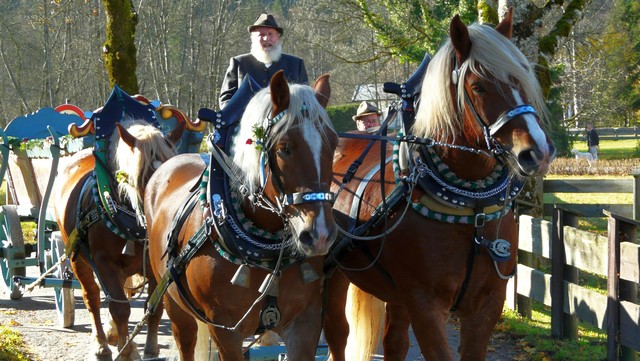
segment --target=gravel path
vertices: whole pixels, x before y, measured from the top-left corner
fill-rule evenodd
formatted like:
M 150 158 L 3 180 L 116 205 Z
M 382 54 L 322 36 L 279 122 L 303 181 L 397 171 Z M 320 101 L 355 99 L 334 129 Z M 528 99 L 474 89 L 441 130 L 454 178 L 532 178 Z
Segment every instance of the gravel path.
M 19 300 L 10 300 L 7 294 L 0 293 L 0 325 L 8 326 L 20 332 L 25 342 L 33 353 L 32 360 L 51 361 L 85 361 L 90 340 L 91 326 L 89 314 L 82 301 L 79 290 L 75 290 L 75 325 L 69 329 L 58 327 L 53 292 L 53 288 L 36 288 L 33 292 L 26 294 Z M 508 361 L 520 359 L 513 344 L 502 336 L 498 335 L 492 338 L 486 360 L 499 361 Z M 170 322 L 165 313 L 161 321 L 159 339 L 161 357 L 166 357 L 175 353 L 171 347 L 173 340 L 171 336 Z M 129 329 L 132 330 L 143 315 L 143 304 L 144 296 L 133 301 Z M 411 361 L 424 360 L 420 353 L 415 340 L 412 336 L 411 347 L 407 360 Z M 458 349 L 459 339 L 454 324 L 450 324 L 449 331 L 449 341 L 453 350 Z M 134 338 L 141 353 L 147 330 L 143 328 L 142 332 Z M 103 321 L 107 316 L 107 308 L 104 304 L 101 310 Z M 113 355 L 117 355 L 117 350 L 112 346 Z

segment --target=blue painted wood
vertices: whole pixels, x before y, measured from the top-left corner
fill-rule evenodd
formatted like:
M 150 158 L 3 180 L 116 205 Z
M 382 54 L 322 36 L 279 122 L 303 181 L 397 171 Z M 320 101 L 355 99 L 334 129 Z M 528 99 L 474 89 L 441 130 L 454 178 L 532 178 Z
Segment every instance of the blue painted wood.
M 47 129 L 47 125 L 51 126 L 55 131 L 61 135 L 67 135 L 69 125 L 74 123 L 80 125 L 85 121 L 77 115 L 69 114 L 63 114 L 56 111 L 52 108 L 42 108 L 37 111 L 14 119 L 5 127 L 5 133 L 9 136 L 18 138 L 39 139 L 44 139 L 51 136 Z

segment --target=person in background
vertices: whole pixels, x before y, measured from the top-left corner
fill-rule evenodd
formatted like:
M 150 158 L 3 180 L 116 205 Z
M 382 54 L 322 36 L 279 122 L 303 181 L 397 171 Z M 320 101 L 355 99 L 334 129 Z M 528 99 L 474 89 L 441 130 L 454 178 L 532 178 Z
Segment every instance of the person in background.
M 251 52 L 232 57 L 222 84 L 219 100 L 220 108 L 224 107 L 236 92 L 244 77 L 249 74 L 263 89 L 268 85 L 272 76 L 279 70 L 284 70 L 285 77 L 289 83 L 308 84 L 308 77 L 303 59 L 282 52 L 282 42 L 283 28 L 279 27 L 272 14 L 262 13 L 257 18 L 253 25 L 247 27 L 251 37 Z
M 363 101 L 359 106 L 357 110 L 356 115 L 352 117 L 356 124 L 357 130 L 368 133 L 375 133 L 380 127 L 380 119 L 381 111 L 375 106 L 369 102 Z
M 599 137 L 596 131 L 592 122 L 586 122 L 586 134 L 588 150 L 591 154 L 594 160 L 598 160 L 599 141 Z

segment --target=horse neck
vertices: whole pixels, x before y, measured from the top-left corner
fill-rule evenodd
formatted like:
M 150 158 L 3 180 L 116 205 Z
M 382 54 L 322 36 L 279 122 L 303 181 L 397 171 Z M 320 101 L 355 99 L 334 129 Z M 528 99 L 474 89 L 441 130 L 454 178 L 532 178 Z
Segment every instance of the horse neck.
M 496 159 L 485 154 L 478 154 L 465 150 L 453 148 L 444 149 L 444 155 L 440 153 L 441 159 L 458 178 L 470 181 L 484 179 L 492 173 L 496 165 Z M 490 153 L 486 148 L 482 134 L 468 130 L 456 136 L 455 145 L 478 150 Z
M 255 226 L 270 233 L 275 233 L 283 228 L 284 224 L 282 218 L 277 214 L 272 211 L 259 206 L 253 205 L 249 199 L 245 198 L 243 201 L 242 208 L 245 215 L 248 218 L 253 222 Z M 265 195 L 273 205 L 277 204 L 272 200 L 276 198 L 269 194 L 271 193 L 268 189 L 265 189 Z

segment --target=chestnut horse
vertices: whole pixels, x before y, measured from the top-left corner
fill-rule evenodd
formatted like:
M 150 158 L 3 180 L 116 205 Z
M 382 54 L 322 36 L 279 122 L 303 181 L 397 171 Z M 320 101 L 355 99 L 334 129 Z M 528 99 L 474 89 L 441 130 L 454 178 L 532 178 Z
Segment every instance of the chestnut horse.
M 134 342 L 122 350 L 128 339 L 128 322 L 131 311 L 124 284 L 128 278 L 137 274 L 145 276 L 149 266 L 143 266 L 145 251 L 143 242 L 135 242 L 127 254 L 123 254 L 127 240 L 123 234 L 108 225 L 109 220 L 97 203 L 93 190 L 96 185 L 94 173 L 96 158 L 94 149 L 88 149 L 74 154 L 67 166 L 57 179 L 57 189 L 55 197 L 55 213 L 68 253 L 72 252 L 71 263 L 74 274 L 82 286 L 84 302 L 92 318 L 92 341 L 89 352 L 89 359 L 102 360 L 111 360 L 111 353 L 100 315 L 101 291 L 94 277 L 94 270 L 109 304 L 109 313 L 116 326 L 118 347 L 121 360 L 133 360 L 139 358 Z M 144 187 L 154 170 L 163 162 L 177 154 L 173 145 L 180 139 L 186 123 L 180 122 L 167 138 L 161 130 L 144 120 L 124 120 L 117 123 L 110 140 L 106 167 L 108 175 L 118 182 L 118 189 L 111 194 L 116 205 L 128 204 L 134 210 L 141 208 Z M 144 350 L 145 358 L 157 357 L 159 352 L 157 337 L 159 323 L 162 313 L 161 309 L 149 318 L 147 338 Z M 155 287 L 154 279 L 149 279 L 149 291 Z
M 350 222 L 357 224 L 346 230 L 356 234 L 332 254 L 337 270 L 330 278 L 325 333 L 334 360 L 345 360 L 344 350 L 349 331 L 344 312 L 348 281 L 387 303 L 383 343 L 386 360 L 404 360 L 409 347 L 408 326 L 412 326 L 423 356 L 428 360 L 452 360 L 452 354 L 447 342 L 446 323 L 452 312 L 460 321 L 460 360 L 484 360 L 489 339 L 502 311 L 508 278 L 515 272 L 518 243 L 516 219 L 510 207 L 525 178 L 545 175 L 555 155 L 555 147 L 542 127 L 546 120 L 545 103 L 533 70 L 524 56 L 511 42 L 512 10 L 495 29 L 486 25 L 475 24 L 468 27 L 456 15 L 450 23 L 450 37 L 431 60 L 422 83 L 421 97 L 412 133 L 423 145 L 395 146 L 394 151 L 408 151 L 382 167 L 385 158 L 392 158 L 390 148 L 381 161 L 381 145 L 378 141 L 363 160 L 351 182 L 342 184 L 349 167 L 360 157 L 368 142 L 360 139 L 341 139 L 334 165 L 334 190 L 342 189 L 335 203 L 336 222 L 345 229 Z M 354 330 L 356 338 L 370 335 L 370 330 Z M 360 238 L 353 230 L 363 224 L 365 231 Z M 374 212 L 381 215 L 375 222 L 367 223 Z M 383 188 L 380 179 L 380 169 L 386 170 Z M 371 328 L 372 321 L 361 322 Z M 381 193 L 387 196 L 384 204 Z
M 226 168 L 229 187 L 222 192 L 209 187 L 199 206 L 187 201 L 195 191 L 206 166 L 199 155 L 180 155 L 163 164 L 153 175 L 147 188 L 145 207 L 150 243 L 150 261 L 161 290 L 165 284 L 164 305 L 171 320 L 173 333 L 182 361 L 194 360 L 198 330 L 206 326 L 222 360 L 244 360 L 242 347 L 244 339 L 270 329 L 283 337 L 290 360 L 314 360 L 321 327 L 321 279 L 307 276 L 322 274 L 323 255 L 327 253 L 337 233 L 331 210 L 333 197 L 330 191 L 333 155 L 338 139 L 325 109 L 330 90 L 327 76 L 320 77 L 312 88 L 306 85 L 288 84 L 281 70 L 273 76 L 269 87 L 258 92 L 247 105 L 234 138 L 231 153 L 224 158 L 212 158 L 221 155 L 220 148 L 212 152 L 210 171 Z M 256 256 L 263 253 L 262 245 L 255 245 L 253 233 L 241 231 L 246 220 L 253 223 L 251 227 L 277 236 L 266 253 L 275 254 L 275 258 Z M 230 214 L 239 211 L 244 213 L 244 221 L 237 221 Z M 220 136 L 215 132 L 210 140 Z

